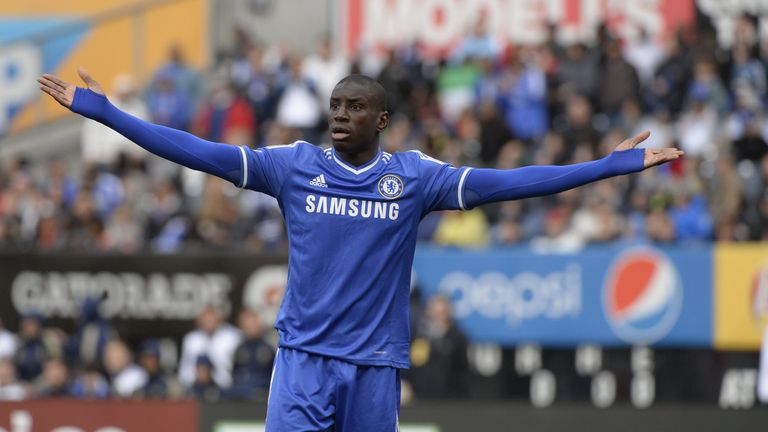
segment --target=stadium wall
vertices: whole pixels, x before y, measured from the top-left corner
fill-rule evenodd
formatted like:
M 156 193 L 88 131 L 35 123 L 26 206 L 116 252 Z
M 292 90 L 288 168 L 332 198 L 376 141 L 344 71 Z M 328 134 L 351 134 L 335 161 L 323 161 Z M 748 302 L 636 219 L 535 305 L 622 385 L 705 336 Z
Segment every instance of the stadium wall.
M 641 411 L 620 407 L 604 410 L 578 405 L 570 405 L 541 410 L 519 403 L 463 403 L 462 402 L 423 403 L 402 407 L 401 412 L 401 432 L 464 432 L 474 430 L 489 432 L 517 430 L 546 432 L 551 431 L 605 431 L 644 432 L 650 430 L 684 432 L 718 432 L 726 430 L 751 431 L 761 430 L 768 421 L 768 410 L 758 410 L 734 412 L 718 411 L 698 406 L 667 406 Z M 265 405 L 261 403 L 200 403 L 192 401 L 105 401 L 38 400 L 25 402 L 6 402 L 0 405 L 0 432 L 52 432 L 65 430 L 69 432 L 127 432 L 131 431 L 154 432 L 167 431 L 190 432 L 264 432 Z

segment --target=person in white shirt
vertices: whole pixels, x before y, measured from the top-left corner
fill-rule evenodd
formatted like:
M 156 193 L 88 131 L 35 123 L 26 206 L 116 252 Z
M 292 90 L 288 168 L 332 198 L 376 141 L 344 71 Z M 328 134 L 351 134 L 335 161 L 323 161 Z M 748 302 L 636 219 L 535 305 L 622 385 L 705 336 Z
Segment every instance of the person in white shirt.
M 103 361 L 104 367 L 109 376 L 113 395 L 120 397 L 131 397 L 146 384 L 148 377 L 147 372 L 133 362 L 131 353 L 125 343 L 119 340 L 113 340 L 108 343 L 105 348 Z
M 15 365 L 10 360 L 4 359 L 0 359 L 0 401 L 14 401 L 26 399 L 28 393 L 27 388 L 17 380 Z
M 126 153 L 134 159 L 140 159 L 145 157 L 144 150 L 134 144 L 125 137 L 93 120 L 86 120 L 82 129 L 81 150 L 82 159 L 89 164 L 110 166 L 114 165 L 121 153 Z M 149 118 L 148 110 L 143 101 L 139 98 L 137 85 L 131 76 L 123 74 L 114 78 L 110 101 L 120 109 L 140 119 L 145 120 Z
M 8 359 L 13 357 L 16 351 L 18 343 L 16 336 L 12 333 L 3 327 L 2 321 L 0 319 L 0 360 Z
M 759 400 L 764 404 L 768 404 L 768 325 L 766 325 L 763 336 L 760 357 L 760 363 L 758 375 L 758 381 L 757 392 Z
M 334 88 L 339 81 L 350 73 L 350 62 L 343 56 L 333 54 L 332 45 L 330 38 L 324 36 L 317 47 L 316 52 L 306 57 L 303 61 L 301 67 L 301 72 L 303 77 L 313 82 L 316 86 L 320 101 L 328 101 Z M 327 112 L 328 108 L 328 104 L 322 103 L 321 108 Z
M 208 306 L 199 313 L 197 320 L 197 329 L 190 332 L 183 339 L 181 349 L 181 357 L 179 367 L 179 379 L 184 386 L 188 388 L 194 383 L 196 362 L 200 355 L 207 355 L 213 366 L 213 379 L 220 388 L 227 388 L 231 386 L 232 380 L 233 354 L 243 338 L 240 331 L 235 327 L 223 321 L 223 317 L 220 311 L 213 306 Z

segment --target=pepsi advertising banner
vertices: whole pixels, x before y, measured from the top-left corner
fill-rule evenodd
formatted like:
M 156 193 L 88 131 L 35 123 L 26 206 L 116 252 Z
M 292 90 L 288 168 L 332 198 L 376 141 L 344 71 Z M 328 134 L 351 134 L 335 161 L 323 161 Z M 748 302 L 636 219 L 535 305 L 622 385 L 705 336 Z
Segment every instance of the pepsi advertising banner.
M 426 296 L 442 294 L 452 302 L 455 320 L 472 341 L 494 343 L 507 346 L 533 342 L 546 346 L 571 346 L 588 343 L 606 346 L 644 345 L 709 347 L 712 343 L 712 253 L 710 248 L 694 249 L 661 249 L 648 246 L 591 248 L 572 255 L 537 255 L 526 249 L 503 249 L 476 251 L 421 248 L 417 252 L 414 264 L 414 281 Z

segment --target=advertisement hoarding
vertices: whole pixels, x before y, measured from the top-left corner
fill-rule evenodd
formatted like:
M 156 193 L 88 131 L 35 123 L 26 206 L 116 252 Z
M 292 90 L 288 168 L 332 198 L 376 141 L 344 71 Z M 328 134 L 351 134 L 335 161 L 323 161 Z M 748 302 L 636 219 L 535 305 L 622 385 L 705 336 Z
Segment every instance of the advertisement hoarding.
M 593 343 L 607 346 L 649 344 L 668 346 L 710 346 L 712 334 L 711 250 L 707 248 L 692 250 L 668 250 L 642 246 L 627 248 L 593 248 L 571 255 L 538 256 L 527 250 L 495 250 L 468 252 L 455 250 L 419 249 L 414 264 L 415 281 L 426 295 L 443 294 L 451 300 L 456 321 L 472 340 L 507 345 L 534 342 L 547 346 L 572 346 L 583 343 Z

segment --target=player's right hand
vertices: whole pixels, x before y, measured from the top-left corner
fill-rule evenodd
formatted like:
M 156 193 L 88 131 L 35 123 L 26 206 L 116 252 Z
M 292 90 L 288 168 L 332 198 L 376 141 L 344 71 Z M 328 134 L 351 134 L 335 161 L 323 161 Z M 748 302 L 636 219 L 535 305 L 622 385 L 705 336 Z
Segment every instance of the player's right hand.
M 44 74 L 37 79 L 41 91 L 49 95 L 61 105 L 69 109 L 73 103 L 76 87 L 74 84 L 69 83 L 52 74 Z M 87 88 L 99 94 L 105 95 L 99 83 L 93 79 L 82 66 L 78 70 L 78 74 L 85 84 Z

